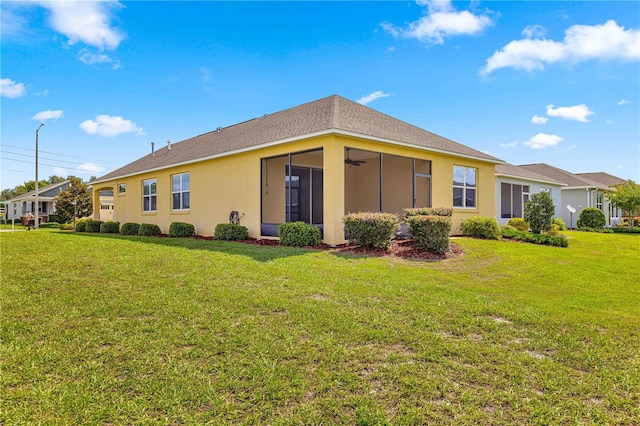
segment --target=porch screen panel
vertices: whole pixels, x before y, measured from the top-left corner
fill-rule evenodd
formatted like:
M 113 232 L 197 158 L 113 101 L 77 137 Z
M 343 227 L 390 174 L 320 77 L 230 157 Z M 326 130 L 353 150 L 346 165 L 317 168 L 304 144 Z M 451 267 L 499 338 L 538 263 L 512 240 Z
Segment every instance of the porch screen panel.
M 522 211 L 523 204 L 522 203 L 523 200 L 522 195 L 522 185 L 515 185 L 514 183 L 513 188 L 513 217 L 520 218 L 523 216 Z
M 349 159 L 363 161 L 358 165 L 345 163 L 345 213 L 364 211 L 379 211 L 381 206 L 380 165 L 380 153 L 355 149 L 349 149 Z M 345 161 L 347 153 L 345 149 Z
M 505 183 L 501 183 L 501 218 L 512 218 L 511 203 L 511 184 Z
M 403 209 L 412 207 L 413 203 L 413 178 L 412 174 L 413 162 L 412 158 L 386 154 L 382 154 L 382 211 L 389 213 L 403 214 Z
M 285 169 L 288 162 L 288 155 L 263 159 L 261 162 L 261 209 L 262 223 L 278 224 L 285 222 Z

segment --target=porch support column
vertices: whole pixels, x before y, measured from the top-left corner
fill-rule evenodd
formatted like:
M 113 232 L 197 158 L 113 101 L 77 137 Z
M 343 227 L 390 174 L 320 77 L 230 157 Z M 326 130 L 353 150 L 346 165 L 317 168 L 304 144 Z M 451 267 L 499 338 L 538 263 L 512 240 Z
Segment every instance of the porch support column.
M 94 187 L 93 189 L 92 198 L 92 208 L 93 212 L 92 216 L 93 220 L 100 220 L 100 190 Z
M 344 243 L 344 227 L 342 221 L 345 209 L 345 177 L 344 154 L 344 146 L 335 137 L 323 146 L 323 156 L 324 204 L 323 219 L 324 242 L 331 245 Z

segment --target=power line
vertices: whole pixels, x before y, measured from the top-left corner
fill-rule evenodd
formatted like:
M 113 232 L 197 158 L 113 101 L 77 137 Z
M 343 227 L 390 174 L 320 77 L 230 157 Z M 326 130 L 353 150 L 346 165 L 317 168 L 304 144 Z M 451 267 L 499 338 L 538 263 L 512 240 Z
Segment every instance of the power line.
M 8 158 L 4 157 L 3 160 L 14 161 L 24 163 L 33 164 L 33 162 L 31 161 L 20 160 L 16 159 Z M 59 165 L 48 164 L 39 162 L 40 167 L 41 166 L 60 167 Z
M 75 164 L 80 165 L 85 163 L 76 162 L 61 160 L 53 158 L 39 157 L 42 159 L 56 161 L 66 163 Z M 34 158 L 33 156 L 26 154 L 17 153 L 8 151 L 4 151 L 3 154 L 9 154 L 21 156 L 25 157 Z
M 82 159 L 80 160 L 85 160 L 85 158 L 71 155 L 54 153 L 55 152 L 51 152 L 40 150 L 38 151 L 41 153 L 45 153 L 47 154 L 60 156 L 64 157 Z M 5 144 L 1 144 L 0 147 L 7 147 L 19 149 L 32 152 L 36 151 L 33 149 L 10 145 Z M 110 163 L 109 161 L 101 160 L 86 159 L 86 161 L 94 161 L 98 162 Z M 53 161 L 57 161 L 59 160 L 55 160 Z M 81 164 L 83 163 L 78 163 Z

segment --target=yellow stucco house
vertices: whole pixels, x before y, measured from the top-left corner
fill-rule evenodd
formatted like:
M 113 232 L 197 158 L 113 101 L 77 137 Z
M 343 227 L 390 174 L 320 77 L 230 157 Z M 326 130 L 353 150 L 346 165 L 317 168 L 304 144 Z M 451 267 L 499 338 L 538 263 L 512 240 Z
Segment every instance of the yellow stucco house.
M 453 207 L 454 233 L 465 218 L 477 215 L 495 217 L 495 167 L 501 160 L 333 94 L 329 97 L 223 128 L 163 147 L 92 182 L 95 206 L 99 205 L 98 195 L 101 190 L 114 190 L 113 219 L 120 222 L 155 223 L 166 233 L 173 221 L 192 223 L 200 236 L 212 236 L 217 223 L 228 223 L 231 212 L 238 212 L 243 226 L 248 228 L 250 236 L 257 238 L 277 236 L 277 226 L 283 222 L 302 221 L 321 227 L 325 244 L 339 244 L 345 242 L 342 218 L 347 212 L 378 211 L 400 213 L 406 207 Z

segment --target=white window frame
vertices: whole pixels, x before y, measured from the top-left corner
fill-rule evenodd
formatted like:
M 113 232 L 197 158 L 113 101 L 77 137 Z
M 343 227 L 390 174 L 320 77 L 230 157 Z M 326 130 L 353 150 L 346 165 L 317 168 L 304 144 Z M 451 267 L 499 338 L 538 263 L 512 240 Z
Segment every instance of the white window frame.
M 118 187 L 118 195 L 122 195 L 126 193 L 126 184 L 119 184 Z
M 157 212 L 157 182 L 156 178 L 149 179 L 143 180 L 142 201 L 142 211 L 146 213 L 151 212 Z M 148 207 L 149 208 L 145 209 L 145 199 L 148 199 Z M 145 188 L 148 186 L 149 190 L 147 194 L 145 194 Z M 155 209 L 151 207 L 155 204 Z M 155 203 L 152 203 L 153 200 Z
M 600 192 L 596 192 L 594 197 L 595 199 L 595 207 L 603 211 L 604 201 L 604 194 Z
M 452 193 L 453 197 L 453 207 L 458 208 L 477 209 L 478 204 L 477 191 L 478 187 L 477 183 L 478 177 L 478 168 L 454 165 L 453 168 L 453 189 Z M 462 205 L 455 205 L 455 188 L 462 189 Z M 456 168 L 462 169 L 463 177 L 463 183 L 455 183 Z M 474 205 L 467 205 L 467 196 L 466 198 L 467 191 L 474 191 Z M 473 171 L 474 182 L 472 185 L 468 180 L 468 172 Z
M 189 171 L 184 173 L 176 174 L 171 176 L 171 206 L 173 211 L 185 211 L 190 209 L 190 175 Z M 179 204 L 176 208 L 174 196 L 179 195 L 178 199 Z M 185 208 L 185 194 L 186 196 L 186 202 L 187 206 Z M 178 182 L 174 181 L 178 178 Z M 185 181 L 187 186 L 185 189 Z

